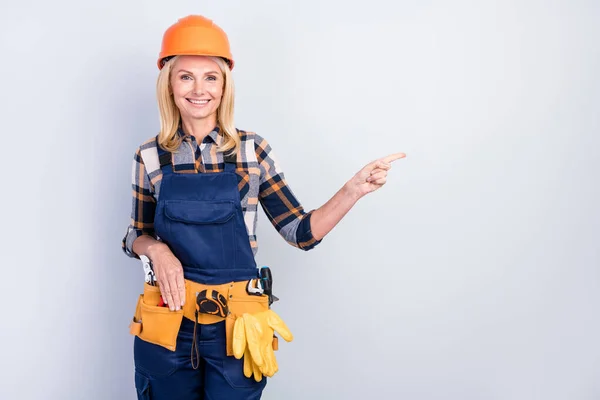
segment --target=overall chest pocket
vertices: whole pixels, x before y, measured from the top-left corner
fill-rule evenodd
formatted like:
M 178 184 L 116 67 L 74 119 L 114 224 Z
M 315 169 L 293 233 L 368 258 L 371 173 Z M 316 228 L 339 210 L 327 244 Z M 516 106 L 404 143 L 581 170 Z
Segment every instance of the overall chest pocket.
M 164 220 L 168 234 L 166 240 L 183 265 L 205 268 L 229 269 L 235 268 L 236 240 L 235 230 L 236 226 L 235 217 L 236 209 L 234 203 L 230 201 L 203 201 L 169 200 L 164 202 Z

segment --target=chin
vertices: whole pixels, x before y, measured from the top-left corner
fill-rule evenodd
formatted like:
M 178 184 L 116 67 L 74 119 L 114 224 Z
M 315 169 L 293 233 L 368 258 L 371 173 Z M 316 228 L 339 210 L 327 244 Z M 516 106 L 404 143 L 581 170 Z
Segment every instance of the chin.
M 193 120 L 202 120 L 210 117 L 215 113 L 200 113 L 196 112 L 198 113 L 186 113 L 184 116 L 182 113 L 182 118 Z

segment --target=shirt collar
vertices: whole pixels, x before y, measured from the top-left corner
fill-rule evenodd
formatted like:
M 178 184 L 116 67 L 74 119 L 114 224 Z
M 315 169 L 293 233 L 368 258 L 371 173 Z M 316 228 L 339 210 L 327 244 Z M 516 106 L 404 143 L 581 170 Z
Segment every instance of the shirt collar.
M 223 135 L 220 131 L 219 127 L 217 125 L 204 139 L 204 141 L 210 140 L 217 145 L 217 146 L 221 144 L 223 140 Z M 181 125 L 180 125 L 177 131 L 177 134 L 184 140 L 188 139 L 188 137 L 191 141 L 196 139 L 194 138 L 190 135 L 185 134 Z

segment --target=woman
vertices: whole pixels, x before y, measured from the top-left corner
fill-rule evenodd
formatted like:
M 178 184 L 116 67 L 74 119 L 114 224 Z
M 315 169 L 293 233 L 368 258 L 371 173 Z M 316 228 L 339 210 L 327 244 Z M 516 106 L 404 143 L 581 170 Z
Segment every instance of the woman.
M 143 259 L 147 273 L 144 294 L 140 296 L 131 329 L 134 335 L 135 381 L 139 399 L 259 399 L 266 383 L 266 376 L 272 376 L 278 369 L 273 353 L 277 346 L 275 331 L 288 341 L 292 340 L 292 333 L 269 307 L 273 299 L 268 291 L 269 280 L 262 279 L 254 259 L 257 249 L 255 231 L 259 201 L 273 225 L 287 242 L 303 250 L 313 249 L 360 198 L 384 185 L 392 161 L 405 157 L 401 152 L 369 163 L 353 177 L 323 206 L 310 212 L 305 211 L 290 189 L 267 141 L 256 134 L 235 129 L 233 118 L 234 91 L 231 73 L 234 63 L 226 34 L 211 21 L 201 16 L 189 16 L 179 20 L 165 32 L 158 62 L 159 72 L 157 92 L 161 123 L 160 133 L 140 146 L 135 155 L 133 166 L 133 198 L 132 221 L 122 244 L 125 254 Z

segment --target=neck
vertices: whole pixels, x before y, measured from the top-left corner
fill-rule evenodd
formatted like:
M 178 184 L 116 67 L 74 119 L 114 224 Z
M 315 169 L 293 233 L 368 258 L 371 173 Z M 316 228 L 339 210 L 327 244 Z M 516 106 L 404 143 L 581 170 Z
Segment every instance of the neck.
M 194 136 L 198 144 L 202 143 L 203 139 L 215 128 L 216 124 L 216 118 L 212 118 L 194 119 L 191 120 L 182 118 L 182 127 L 185 133 Z

